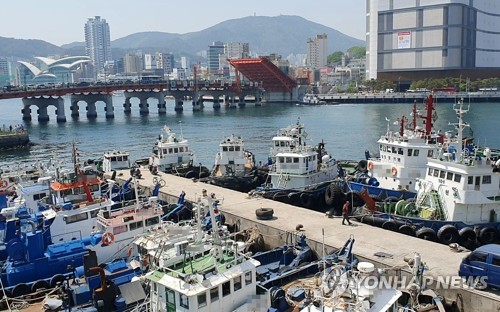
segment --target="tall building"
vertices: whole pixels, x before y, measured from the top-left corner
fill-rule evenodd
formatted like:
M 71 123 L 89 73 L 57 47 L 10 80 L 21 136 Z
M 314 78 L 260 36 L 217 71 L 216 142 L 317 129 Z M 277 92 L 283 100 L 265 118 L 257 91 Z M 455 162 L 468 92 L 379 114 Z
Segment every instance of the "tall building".
M 215 73 L 219 72 L 220 67 L 219 56 L 223 54 L 224 54 L 224 43 L 219 41 L 215 42 L 213 42 L 213 44 L 209 46 L 207 53 L 208 69 L 210 74 L 211 73 Z
M 169 74 L 172 73 L 173 69 L 175 66 L 174 57 L 172 53 L 164 53 L 166 54 L 162 54 L 162 61 L 164 72 L 165 74 Z
M 123 58 L 124 62 L 124 73 L 130 75 L 130 74 L 135 75 L 140 75 L 142 71 L 142 64 L 140 56 L 136 54 L 131 54 L 127 53 Z
M 225 53 L 228 59 L 230 59 L 249 58 L 250 53 L 249 48 L 249 43 L 233 42 L 225 44 Z
M 328 42 L 326 33 L 321 35 L 315 35 L 317 37 L 308 39 L 307 44 L 307 65 L 314 69 L 318 69 L 327 65 L 328 50 L 327 45 Z
M 497 76 L 500 65 L 500 6 L 497 0 L 483 0 L 479 1 L 465 0 L 407 0 L 403 1 L 385 0 L 367 0 L 367 58 L 366 79 L 415 80 L 430 78 L 457 77 L 484 78 Z
M 112 61 L 110 38 L 110 33 L 109 26 L 105 19 L 101 19 L 99 15 L 94 18 L 89 18 L 85 26 L 85 35 L 86 53 L 90 58 L 98 74 L 104 72 L 104 66 L 107 61 Z

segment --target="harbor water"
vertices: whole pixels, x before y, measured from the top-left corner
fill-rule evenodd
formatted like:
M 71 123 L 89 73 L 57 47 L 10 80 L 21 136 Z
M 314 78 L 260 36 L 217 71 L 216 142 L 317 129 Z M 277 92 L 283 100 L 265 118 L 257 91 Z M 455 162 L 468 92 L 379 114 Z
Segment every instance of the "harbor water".
M 168 125 L 177 135 L 181 133 L 189 142 L 198 162 L 211 168 L 219 148 L 218 144 L 224 137 L 232 134 L 243 137 L 246 149 L 254 153 L 257 161 L 266 162 L 271 145 L 271 139 L 279 129 L 295 123 L 299 117 L 308 132 L 308 144 L 316 144 L 323 140 L 326 144 L 327 151 L 336 159 L 363 159 L 367 149 L 374 155 L 378 150 L 377 140 L 390 126 L 391 131 L 398 131 L 399 126 L 394 123 L 403 115 L 411 120 L 412 104 L 352 104 L 309 106 L 293 104 L 266 103 L 259 107 L 250 102 L 245 107 L 213 109 L 211 102 L 205 102 L 204 111 L 194 113 L 190 102 L 184 102 L 184 112 L 175 113 L 173 100 L 167 100 L 167 115 L 158 115 L 156 108 L 156 101 L 150 100 L 150 115 L 140 117 L 138 99 L 132 99 L 132 113 L 126 116 L 123 111 L 124 97 L 114 96 L 115 119 L 105 120 L 104 103 L 97 103 L 98 117 L 92 121 L 86 118 L 85 103 L 80 102 L 80 118 L 75 120 L 69 116 L 69 98 L 65 98 L 67 123 L 57 123 L 54 106 L 48 109 L 51 120 L 47 123 L 38 123 L 37 118 L 36 107 L 31 107 L 33 122 L 23 122 L 21 113 L 22 103 L 21 99 L 0 100 L 0 125 L 23 125 L 28 132 L 33 145 L 29 149 L 4 151 L 0 152 L 0 166 L 18 166 L 38 160 L 45 161 L 52 158 L 61 162 L 71 162 L 71 147 L 73 142 L 77 143 L 81 161 L 88 159 L 101 157 L 105 151 L 118 150 L 130 152 L 132 160 L 148 157 L 164 125 Z M 470 113 L 464 117 L 471 125 L 472 132 L 465 135 L 473 135 L 477 144 L 494 148 L 500 147 L 500 138 L 498 128 L 498 120 L 500 116 L 500 103 L 470 103 Z M 453 127 L 448 124 L 457 121 L 452 103 L 437 103 L 438 118 L 435 123 L 436 129 L 453 131 Z M 423 103 L 419 103 L 418 108 L 423 109 Z

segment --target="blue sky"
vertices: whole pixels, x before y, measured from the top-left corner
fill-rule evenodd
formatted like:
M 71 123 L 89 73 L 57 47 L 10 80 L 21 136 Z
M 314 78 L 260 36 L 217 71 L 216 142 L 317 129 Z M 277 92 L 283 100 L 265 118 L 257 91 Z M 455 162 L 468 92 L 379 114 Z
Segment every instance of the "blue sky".
M 0 21 L 0 36 L 21 39 L 40 39 L 58 45 L 84 40 L 84 25 L 87 19 L 96 16 L 106 19 L 110 26 L 112 41 L 136 32 L 149 31 L 158 31 L 182 34 L 202 30 L 223 21 L 253 15 L 262 16 L 297 15 L 309 20 L 335 29 L 347 35 L 360 39 L 365 40 L 365 0 L 342 0 L 278 1 L 260 0 L 230 1 L 226 0 L 190 1 L 151 0 L 145 1 L 114 0 L 15 0 L 2 3 L 2 17 Z

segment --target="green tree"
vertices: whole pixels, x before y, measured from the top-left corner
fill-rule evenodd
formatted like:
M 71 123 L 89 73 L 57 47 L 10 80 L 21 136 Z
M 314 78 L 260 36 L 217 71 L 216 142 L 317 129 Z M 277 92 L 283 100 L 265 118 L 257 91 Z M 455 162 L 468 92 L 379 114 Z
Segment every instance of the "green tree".
M 340 51 L 337 51 L 331 54 L 327 57 L 327 62 L 328 64 L 332 64 L 340 62 L 344 53 Z
M 366 54 L 366 47 L 362 46 L 356 46 L 349 48 L 347 51 L 352 58 L 363 58 Z

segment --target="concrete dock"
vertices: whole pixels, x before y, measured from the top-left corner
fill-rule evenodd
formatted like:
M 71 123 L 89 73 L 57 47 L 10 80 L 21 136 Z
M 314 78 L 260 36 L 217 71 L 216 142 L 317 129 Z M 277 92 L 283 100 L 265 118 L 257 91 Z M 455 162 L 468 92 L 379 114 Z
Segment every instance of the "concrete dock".
M 353 221 L 351 226 L 342 225 L 342 218 L 329 218 L 322 213 L 258 197 L 252 197 L 247 194 L 234 191 L 192 180 L 161 173 L 155 176 L 150 173 L 146 168 L 141 168 L 142 178 L 136 180 L 142 189 L 151 189 L 153 185 L 153 178 L 165 180 L 165 186 L 160 189 L 160 198 L 170 202 L 175 202 L 182 191 L 186 193 L 185 199 L 194 202 L 205 188 L 209 194 L 214 193 L 222 203 L 220 209 L 226 218 L 226 222 L 230 224 L 239 223 L 241 229 L 255 226 L 261 231 L 267 244 L 271 247 L 285 244 L 290 233 L 296 232 L 296 225 L 301 224 L 311 246 L 320 256 L 324 241 L 327 253 L 341 248 L 350 236 L 355 237 L 354 252 L 362 261 L 368 261 L 373 263 L 378 267 L 390 268 L 395 267 L 401 267 L 405 265 L 404 257 L 413 257 L 414 253 L 418 251 L 427 267 L 425 274 L 428 278 L 434 279 L 450 277 L 457 277 L 459 266 L 463 258 L 468 255 L 468 251 L 460 252 L 454 251 L 448 246 L 416 238 Z M 496 290 L 478 290 L 469 288 L 441 287 L 444 289 L 436 289 L 448 302 L 456 301 L 458 311 L 500 311 L 500 292 Z M 275 217 L 271 220 L 257 220 L 255 213 L 257 208 L 273 208 Z M 121 182 L 130 177 L 129 169 L 117 172 L 116 181 Z M 376 256 L 381 253 L 385 256 Z

